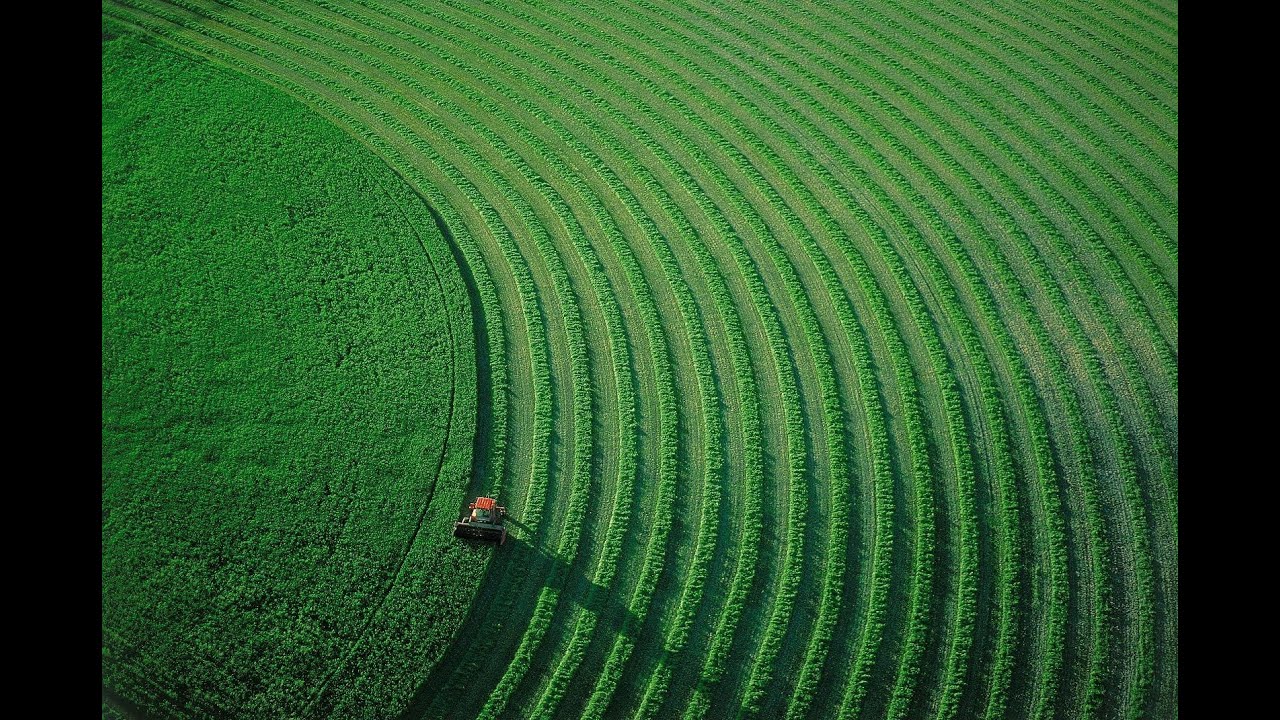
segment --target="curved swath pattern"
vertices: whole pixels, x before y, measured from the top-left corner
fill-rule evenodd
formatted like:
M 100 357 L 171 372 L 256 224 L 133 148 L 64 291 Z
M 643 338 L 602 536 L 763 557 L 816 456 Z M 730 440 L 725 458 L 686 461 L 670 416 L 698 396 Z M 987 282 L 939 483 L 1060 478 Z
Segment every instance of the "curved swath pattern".
M 487 571 L 462 637 L 406 702 L 405 718 L 678 717 L 1133 717 L 1177 714 L 1177 5 L 1138 0 L 959 3 L 901 0 L 872 3 L 401 1 L 165 2 L 105 2 L 104 13 L 286 89 L 368 144 L 456 226 L 482 299 L 491 357 L 492 419 L 476 470 L 520 522 Z M 361 716 L 316 690 L 313 716 Z

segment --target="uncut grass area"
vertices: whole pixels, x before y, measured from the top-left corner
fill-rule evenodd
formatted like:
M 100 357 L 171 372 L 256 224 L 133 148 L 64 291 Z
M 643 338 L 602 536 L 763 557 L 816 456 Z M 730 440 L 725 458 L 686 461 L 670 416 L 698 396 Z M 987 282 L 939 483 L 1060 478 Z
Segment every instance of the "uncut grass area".
M 467 494 L 494 493 L 510 511 L 508 544 L 471 566 L 478 588 L 450 605 L 466 629 L 384 691 L 379 663 L 349 652 L 350 692 L 322 682 L 299 717 L 417 720 L 642 719 L 1131 720 L 1179 715 L 1179 6 L 1157 0 L 106 0 L 103 17 L 129 34 L 280 90 L 370 151 L 425 202 L 466 282 L 476 345 L 474 475 Z M 449 547 L 446 522 L 418 537 Z
M 447 533 L 470 480 L 475 414 L 475 365 L 469 300 L 447 245 L 422 200 L 366 148 L 275 88 L 103 23 L 102 412 L 103 697 L 127 717 L 308 717 L 352 703 L 377 716 L 405 703 L 454 633 L 477 586 L 471 568 L 489 549 L 452 543 Z

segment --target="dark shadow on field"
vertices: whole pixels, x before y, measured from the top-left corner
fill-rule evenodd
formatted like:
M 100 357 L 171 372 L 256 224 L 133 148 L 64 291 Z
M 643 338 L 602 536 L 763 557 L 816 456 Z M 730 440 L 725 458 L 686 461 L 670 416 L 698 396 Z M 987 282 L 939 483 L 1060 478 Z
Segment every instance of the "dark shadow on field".
M 487 462 L 487 446 L 493 428 L 491 371 L 490 367 L 488 335 L 483 306 L 472 271 L 448 226 L 434 206 L 424 197 L 419 195 L 448 249 L 465 287 L 470 308 L 476 364 L 476 427 L 473 447 L 471 483 L 467 494 L 474 497 L 484 492 L 477 487 L 489 477 Z M 398 170 L 392 168 L 408 188 L 415 188 Z
M 589 613 L 595 613 L 599 619 L 594 632 L 614 634 L 622 631 L 624 626 L 633 634 L 638 630 L 640 618 L 628 608 L 618 589 L 602 586 L 595 582 L 579 568 L 574 568 L 573 563 L 557 557 L 542 546 L 509 537 L 506 546 L 519 545 L 534 557 L 551 568 L 536 586 L 540 588 L 558 586 L 563 588 L 562 599 L 579 606 Z
M 641 619 L 631 612 L 618 589 L 598 585 L 571 562 L 558 557 L 543 544 L 517 537 L 515 531 L 532 537 L 535 529 L 508 514 L 508 537 L 504 545 L 460 538 L 455 541 L 477 547 L 490 547 L 494 553 L 477 596 L 452 643 L 421 685 L 398 720 L 426 720 L 433 704 L 443 695 L 446 706 L 443 717 L 473 717 L 480 708 L 467 704 L 485 698 L 491 688 L 449 687 L 461 661 L 483 657 L 481 667 L 496 664 L 505 667 L 511 660 L 544 588 L 562 588 L 559 607 L 575 606 L 599 618 L 592 634 L 612 636 L 624 633 L 634 638 L 640 631 Z M 495 627 L 486 617 L 494 605 L 508 603 L 511 608 L 496 619 L 501 625 Z M 504 588 L 522 585 L 525 589 L 519 598 L 503 597 Z M 533 574 L 524 584 L 508 576 L 510 572 L 521 573 L 525 567 Z M 462 638 L 489 637 L 489 641 L 470 642 L 465 647 L 458 642 Z M 513 697 L 512 702 L 522 702 L 530 699 Z M 535 674 L 544 668 L 530 668 Z M 430 716 L 433 720 L 441 715 L 437 712 Z
M 103 684 L 102 691 L 102 702 L 104 706 L 103 720 L 143 720 L 146 716 L 138 705 Z
M 525 531 L 526 532 L 532 532 L 532 528 L 529 526 L 521 522 L 517 519 L 508 515 L 505 519 L 505 522 L 510 525 Z

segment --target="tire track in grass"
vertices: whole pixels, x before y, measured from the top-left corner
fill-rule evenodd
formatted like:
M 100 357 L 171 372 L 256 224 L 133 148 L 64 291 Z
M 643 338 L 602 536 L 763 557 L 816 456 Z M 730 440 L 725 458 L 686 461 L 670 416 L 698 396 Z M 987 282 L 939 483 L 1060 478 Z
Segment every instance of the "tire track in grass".
M 368 619 L 354 641 L 347 649 L 333 670 L 324 677 L 308 705 L 307 715 L 319 703 L 331 681 L 349 665 L 352 655 L 363 641 L 377 616 L 381 611 L 393 588 L 399 583 L 405 564 L 424 523 L 447 454 L 454 413 L 457 375 L 456 362 L 456 339 L 450 318 L 449 301 L 434 260 L 418 232 L 414 227 L 414 237 L 426 257 L 446 311 L 446 324 L 450 345 L 450 366 L 454 368 L 451 377 L 449 392 L 448 415 L 445 422 L 445 437 L 429 490 L 416 524 L 405 549 L 398 561 L 390 583 L 383 594 L 368 612 Z M 406 225 L 413 228 L 402 208 L 386 188 L 374 181 L 395 208 Z

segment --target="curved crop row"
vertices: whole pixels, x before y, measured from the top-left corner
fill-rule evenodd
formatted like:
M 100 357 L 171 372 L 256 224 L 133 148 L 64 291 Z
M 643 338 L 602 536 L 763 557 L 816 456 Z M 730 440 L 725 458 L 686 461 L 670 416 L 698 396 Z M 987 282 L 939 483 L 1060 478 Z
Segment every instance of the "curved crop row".
M 978 80 L 980 85 L 1000 94 L 1002 105 L 1013 109 L 1000 112 L 987 101 L 975 97 L 1014 138 L 1034 151 L 1026 157 L 1038 159 L 1048 165 L 1074 196 L 1083 199 L 1084 211 L 1064 192 L 1050 183 L 1051 176 L 1038 172 L 1027 173 L 1043 197 L 1048 199 L 1072 226 L 1072 237 L 1084 238 L 1089 251 L 1087 257 L 1097 258 L 1126 301 L 1134 310 L 1133 315 L 1142 325 L 1144 342 L 1158 341 L 1154 349 L 1170 377 L 1176 377 L 1175 363 L 1170 352 L 1169 341 L 1154 326 L 1153 311 L 1137 292 L 1133 275 L 1124 270 L 1105 240 L 1112 237 L 1133 247 L 1134 241 L 1112 209 L 1085 182 L 1081 175 L 1071 171 L 1052 149 L 1032 136 L 1026 128 L 1009 116 L 1016 111 L 1017 117 L 1029 119 L 1044 135 L 1059 139 L 1053 147 L 1065 150 L 1088 168 L 1092 162 L 1074 143 L 1066 140 L 1036 108 L 1014 95 L 1004 83 L 956 52 L 940 46 L 928 38 L 916 36 L 915 40 Z M 988 63 L 1015 80 L 1023 76 L 990 51 L 984 51 L 947 28 L 924 19 L 908 8 L 893 4 L 905 16 L 934 29 L 938 36 L 982 57 Z M 1167 282 L 1154 282 L 1154 289 L 1168 317 L 1176 320 L 1176 298 Z M 1023 84 L 1060 117 L 1074 116 L 1037 86 Z M 1136 261 L 1149 272 L 1145 277 L 1151 280 L 1161 276 L 1150 267 L 1150 256 L 1134 247 L 1132 253 Z M 992 34 L 978 33 L 1010 54 L 1017 54 L 1017 50 Z M 1107 147 L 1091 130 L 1078 129 L 1096 147 Z M 1131 196 L 1118 186 L 1111 186 L 1112 194 L 1127 201 Z M 1030 164 L 1015 152 L 1009 152 L 1018 165 Z M 1100 219 L 1103 229 L 1086 219 L 1086 215 Z M 950 78 L 951 74 L 939 72 L 934 77 Z M 1093 167 L 1103 177 L 1109 176 L 1104 170 Z M 936 63 L 925 60 L 927 67 Z M 1161 233 L 1151 228 L 1156 237 Z M 957 25 L 966 25 L 957 18 Z
M 1129 357 L 1132 352 L 1128 347 L 1119 347 L 1121 356 L 1126 360 L 1126 364 L 1132 378 L 1136 377 L 1140 378 L 1138 371 L 1133 362 Z M 1140 408 L 1145 410 L 1149 408 L 1148 402 L 1139 400 L 1138 404 Z M 1167 452 L 1157 451 L 1155 455 L 1161 459 L 1167 459 Z M 1151 433 L 1153 438 L 1162 438 L 1162 434 L 1157 429 L 1155 433 Z M 1172 476 L 1167 469 L 1164 477 L 1168 478 Z M 1153 420 L 1148 419 L 1148 424 L 1153 424 Z M 1155 442 L 1160 443 L 1162 439 L 1156 439 Z M 1148 418 L 1151 418 L 1151 413 L 1147 412 Z M 1051 234 L 1047 237 L 1056 237 Z M 1176 515 L 1174 511 L 1174 519 Z M 1106 316 L 1111 315 L 1107 313 Z
M 1152 59 L 1159 59 L 1150 44 L 1160 45 L 1166 52 L 1163 59 L 1176 61 L 1177 54 L 1176 39 L 1177 30 L 1134 10 L 1134 8 L 1121 0 L 1104 5 L 1090 0 L 1071 0 L 1074 4 L 1074 8 L 1063 8 L 1070 12 L 1095 19 L 1099 24 L 1112 30 L 1116 35 L 1137 40 L 1141 39 L 1149 42 L 1140 46 Z M 1168 35 L 1172 35 L 1175 39 L 1171 41 L 1160 34 L 1145 26 L 1143 21 L 1124 17 L 1116 11 L 1118 7 L 1134 15 L 1141 16 L 1150 24 L 1160 28 Z M 1067 4 L 1062 0 L 1047 0 L 1060 6 Z M 1153 3 L 1141 0 L 1139 4 L 1152 7 Z M 1157 7 L 1157 12 L 1167 13 L 1166 9 Z M 1123 30 L 1115 25 L 1125 26 Z M 1172 19 L 1176 22 L 1176 12 Z M 1083 4 L 1087 10 L 1080 8 Z
M 1127 257 L 1140 270 L 1125 270 L 1124 281 L 1137 287 L 1146 279 L 1166 312 L 1174 319 L 1177 315 L 1177 302 L 1170 281 L 1138 241 L 1143 235 L 1119 231 L 1122 219 L 1106 205 L 1106 199 L 1117 199 L 1126 204 L 1130 216 L 1139 220 L 1147 234 L 1157 242 L 1167 257 L 1176 262 L 1176 247 L 1168 231 L 1157 223 L 1153 215 L 1116 179 L 1119 174 L 1099 161 L 1099 155 L 1104 156 L 1108 164 L 1115 163 L 1155 201 L 1171 223 L 1176 224 L 1177 215 L 1171 188 L 1176 188 L 1176 169 L 1155 156 L 1150 145 L 1141 141 L 1112 115 L 1096 109 L 1099 121 L 1126 139 L 1128 145 L 1146 153 L 1144 163 L 1156 165 L 1163 176 L 1163 191 L 1150 178 L 1113 147 L 1117 144 L 1098 135 L 1095 130 L 1078 122 L 1067 122 L 1096 149 L 1091 154 L 1079 149 L 1074 139 L 1050 128 L 1055 123 L 1047 118 L 1075 118 L 1061 103 L 1029 78 L 1036 77 L 1058 78 L 1051 69 L 1026 52 L 1010 45 L 1002 55 L 1020 56 L 1024 63 L 1036 69 L 1036 74 L 1011 75 L 1023 87 L 1030 88 L 1039 100 L 1047 105 L 1047 111 L 1039 113 L 1029 104 L 1023 109 L 1039 128 L 1056 141 L 1055 147 L 1066 147 L 1075 161 L 1081 163 L 1086 171 L 1072 174 L 1076 178 L 1098 178 L 1106 185 L 1106 194 L 1094 191 L 1078 180 L 1068 179 L 1063 165 L 1050 156 L 1049 161 L 1089 205 L 1090 215 L 1103 218 L 1108 227 L 1102 235 L 1104 240 L 1115 238 L 1126 252 L 1110 248 L 1108 256 Z M 1054 87 L 1071 87 L 1075 106 L 1094 108 L 1099 105 L 1079 90 L 1060 80 Z M 1018 37 L 1015 29 L 988 16 L 988 20 L 999 25 L 999 38 Z M 970 28 L 990 40 L 997 35 L 958 21 L 946 27 Z M 1011 67 L 988 52 L 987 59 L 1003 72 L 1012 73 Z M 958 42 L 967 49 L 973 44 L 957 35 L 952 37 L 939 33 L 945 38 Z M 1167 136 L 1158 137 L 1159 145 L 1176 147 L 1176 141 Z M 1070 66 L 1082 84 L 1087 85 L 1087 77 L 1078 67 Z M 1146 120 L 1146 116 L 1129 107 L 1128 115 Z M 947 57 L 953 60 L 957 57 L 953 50 Z
M 1060 574 L 1060 578 L 1061 580 L 1061 576 Z M 1044 456 L 1043 454 L 1042 457 Z M 1061 591 L 1060 590 L 1060 592 L 1061 592 Z

